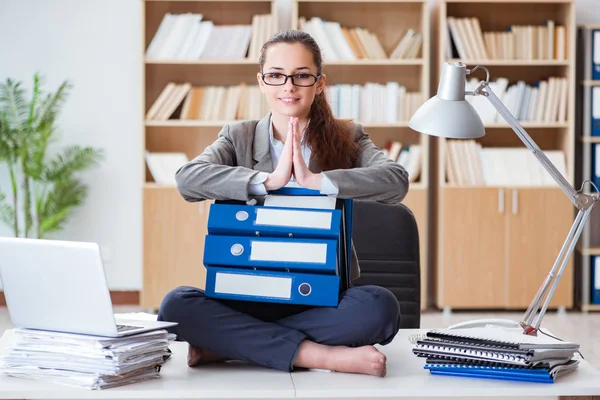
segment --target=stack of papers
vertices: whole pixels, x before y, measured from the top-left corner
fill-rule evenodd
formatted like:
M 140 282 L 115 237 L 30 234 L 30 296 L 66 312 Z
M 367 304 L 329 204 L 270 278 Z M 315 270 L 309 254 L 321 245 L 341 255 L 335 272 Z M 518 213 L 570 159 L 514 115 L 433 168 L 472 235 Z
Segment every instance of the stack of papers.
M 124 385 L 145 380 L 159 378 L 160 368 L 170 355 L 167 330 L 160 330 L 123 337 L 114 338 L 47 331 L 40 330 L 14 329 L 14 343 L 0 355 L 0 371 L 13 377 L 44 381 L 96 390 Z
M 445 330 L 435 330 L 427 332 L 426 336 L 417 342 L 413 349 L 415 355 L 426 358 L 425 369 L 436 375 L 464 376 L 468 377 L 552 383 L 559 377 L 575 370 L 581 360 L 576 356 L 580 344 L 558 340 L 540 333 L 536 336 L 524 335 L 521 329 L 510 329 L 495 327 Z

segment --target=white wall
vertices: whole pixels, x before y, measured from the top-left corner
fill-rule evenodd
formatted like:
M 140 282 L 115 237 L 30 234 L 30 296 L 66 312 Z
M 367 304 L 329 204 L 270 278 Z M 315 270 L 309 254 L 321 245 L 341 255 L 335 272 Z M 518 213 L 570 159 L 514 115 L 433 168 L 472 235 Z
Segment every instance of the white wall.
M 90 186 L 90 194 L 85 205 L 77 211 L 68 227 L 58 238 L 99 242 L 108 252 L 107 274 L 110 288 L 116 290 L 136 290 L 141 288 L 141 183 L 140 153 L 142 128 L 141 33 L 141 0 L 105 0 L 98 2 L 71 0 L 3 0 L 0 9 L 0 81 L 10 77 L 25 81 L 29 89 L 31 76 L 38 70 L 46 76 L 47 88 L 55 89 L 62 80 L 69 79 L 75 87 L 59 121 L 64 144 L 92 145 L 106 149 L 107 157 L 101 167 L 85 174 L 85 180 Z M 577 23 L 600 23 L 600 15 L 594 6 L 600 0 L 577 0 Z M 279 0 L 278 8 L 283 29 L 288 27 L 291 0 Z M 7 188 L 6 172 L 0 169 L 0 188 Z M 9 235 L 10 231 L 2 225 L 0 235 Z
M 142 129 L 141 38 L 141 0 L 105 0 L 97 2 L 72 0 L 3 0 L 0 9 L 0 81 L 10 77 L 23 81 L 29 92 L 33 74 L 39 70 L 46 78 L 46 89 L 55 90 L 64 79 L 73 82 L 74 88 L 59 121 L 62 144 L 91 145 L 105 149 L 106 157 L 101 167 L 85 173 L 85 181 L 89 186 L 89 194 L 85 205 L 76 211 L 67 229 L 57 237 L 96 242 L 108 249 L 110 258 L 107 267 L 107 277 L 111 288 L 121 290 L 141 288 L 141 157 L 140 153 Z M 7 191 L 8 180 L 5 171 L 0 177 L 0 187 Z M 9 235 L 10 231 L 3 225 L 0 235 Z

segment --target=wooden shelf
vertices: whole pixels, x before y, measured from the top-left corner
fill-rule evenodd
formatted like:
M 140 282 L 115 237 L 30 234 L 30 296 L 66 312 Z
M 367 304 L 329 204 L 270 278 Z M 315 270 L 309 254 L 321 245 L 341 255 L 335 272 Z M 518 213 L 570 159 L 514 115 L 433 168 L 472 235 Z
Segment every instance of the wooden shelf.
M 600 304 L 585 304 L 581 306 L 582 311 L 600 311 Z
M 519 123 L 523 128 L 528 129 L 555 129 L 568 128 L 569 126 L 568 122 L 560 123 L 554 123 L 532 122 L 528 122 L 524 121 Z M 493 129 L 512 129 L 508 124 L 504 123 L 496 123 L 494 124 L 485 124 L 483 127 Z
M 494 3 L 498 4 L 499 3 L 503 4 L 506 3 L 531 4 L 555 4 L 570 3 L 575 0 L 446 0 L 446 3 L 482 3 L 487 4 Z
M 300 3 L 365 3 L 365 0 L 296 0 Z M 378 3 L 426 3 L 428 0 L 374 0 L 369 2 L 369 4 Z
M 143 189 L 160 190 L 177 190 L 177 186 L 158 184 L 154 182 L 145 182 L 143 185 Z
M 145 127 L 208 127 L 212 128 L 219 127 L 238 121 L 211 121 L 189 120 L 183 120 L 171 119 L 173 120 L 159 121 L 145 121 Z M 404 128 L 408 127 L 408 122 L 388 123 L 362 123 L 358 120 L 357 122 L 362 124 L 364 128 L 373 129 L 383 129 Z
M 158 2 L 173 3 L 177 2 L 188 3 L 224 3 L 228 2 L 249 3 L 264 3 L 270 0 L 143 0 L 146 2 Z
M 579 138 L 582 142 L 587 143 L 600 143 L 600 137 L 598 136 L 593 136 L 588 137 L 581 137 Z
M 600 247 L 593 247 L 591 248 L 582 248 L 580 249 L 580 253 L 584 256 L 600 256 Z
M 144 63 L 154 65 L 196 65 L 200 66 L 213 65 L 222 65 L 233 66 L 238 65 L 245 66 L 250 65 L 257 66 L 258 64 L 256 60 L 252 59 L 220 59 L 205 60 L 201 59 L 197 60 L 167 59 L 146 59 Z M 401 66 L 406 65 L 408 66 L 423 65 L 423 59 L 360 59 L 359 60 L 349 61 L 328 61 L 326 65 L 329 66 L 342 66 L 346 67 L 359 66 L 373 66 L 377 67 L 386 66 Z
M 564 60 L 527 60 L 519 59 L 501 60 L 497 59 L 479 60 L 469 60 L 453 59 L 449 59 L 445 61 L 452 62 L 461 62 L 469 67 L 470 66 L 480 65 L 485 66 L 521 66 L 525 67 L 532 66 L 568 66 L 570 61 Z
M 600 80 L 585 80 L 581 81 L 581 84 L 585 86 L 600 86 Z

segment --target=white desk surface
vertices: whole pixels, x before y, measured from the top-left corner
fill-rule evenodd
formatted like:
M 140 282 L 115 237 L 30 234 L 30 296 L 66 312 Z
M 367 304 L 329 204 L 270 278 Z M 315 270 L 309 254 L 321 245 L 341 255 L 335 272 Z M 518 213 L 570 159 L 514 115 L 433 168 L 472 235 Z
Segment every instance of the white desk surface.
M 554 384 L 533 383 L 456 377 L 433 376 L 423 368 L 424 360 L 416 357 L 411 350 L 413 345 L 409 340 L 410 335 L 425 332 L 425 330 L 401 330 L 391 345 L 380 347 L 388 357 L 387 376 L 383 378 L 361 375 L 319 371 L 298 371 L 291 374 L 239 363 L 215 365 L 192 368 L 186 367 L 187 343 L 175 342 L 170 347 L 174 354 L 161 371 L 161 378 L 118 388 L 95 391 L 5 376 L 0 374 L 0 399 L 91 399 L 95 398 L 112 399 L 154 399 L 158 398 L 179 399 L 280 399 L 288 398 L 313 399 L 337 398 L 354 399 L 437 397 L 591 396 L 600 394 L 600 373 L 584 360 L 575 372 L 561 378 Z M 5 348 L 11 341 L 12 331 L 8 330 L 0 340 L 0 348 Z

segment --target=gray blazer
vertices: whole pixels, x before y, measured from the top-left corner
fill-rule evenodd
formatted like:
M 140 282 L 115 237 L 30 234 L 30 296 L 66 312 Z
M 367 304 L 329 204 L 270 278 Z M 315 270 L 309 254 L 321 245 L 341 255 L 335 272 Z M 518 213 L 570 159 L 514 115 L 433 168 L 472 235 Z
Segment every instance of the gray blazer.
M 223 127 L 214 143 L 207 147 L 204 152 L 180 168 L 176 173 L 177 187 L 182 197 L 189 202 L 196 202 L 210 199 L 247 201 L 254 197 L 249 192 L 249 181 L 260 172 L 273 172 L 274 168 L 270 152 L 269 126 L 270 113 L 260 120 L 234 122 Z M 379 148 L 374 145 L 360 124 L 355 124 L 354 139 L 358 144 L 358 154 L 354 168 L 321 171 L 311 158 L 308 168 L 315 173 L 321 172 L 339 188 L 338 198 L 350 198 L 360 200 L 370 200 L 393 204 L 401 202 L 407 193 L 409 186 L 408 174 L 402 166 L 387 158 Z M 351 271 L 352 281 L 360 276 L 360 269 L 355 255 Z

